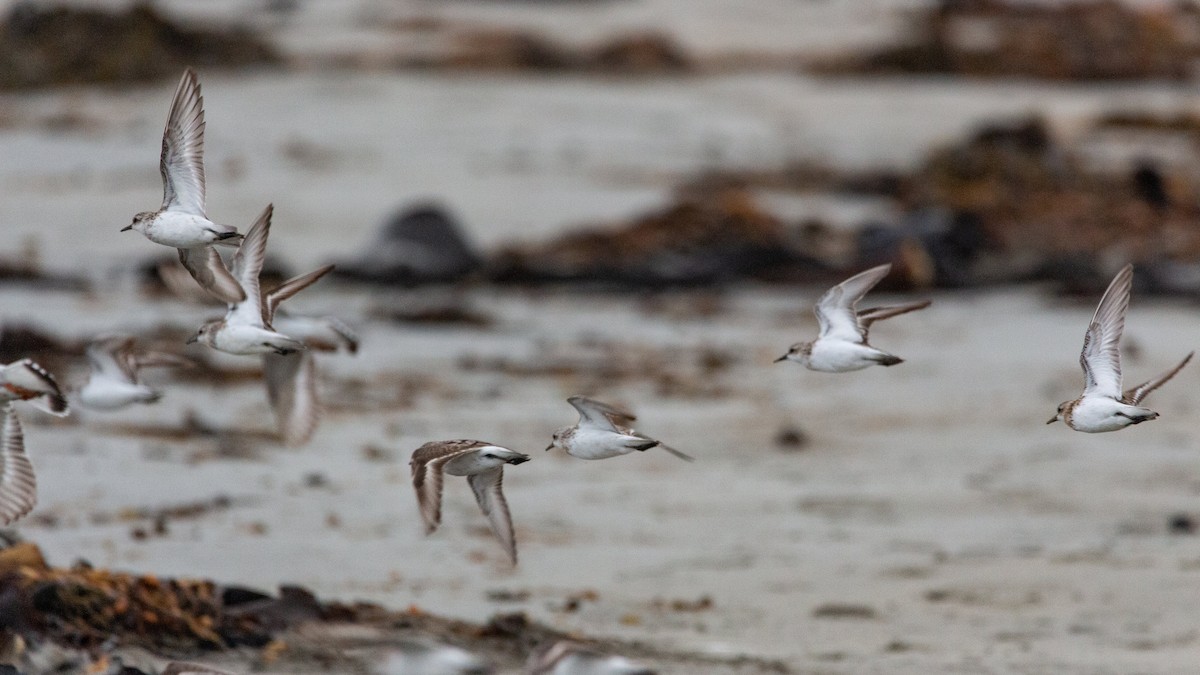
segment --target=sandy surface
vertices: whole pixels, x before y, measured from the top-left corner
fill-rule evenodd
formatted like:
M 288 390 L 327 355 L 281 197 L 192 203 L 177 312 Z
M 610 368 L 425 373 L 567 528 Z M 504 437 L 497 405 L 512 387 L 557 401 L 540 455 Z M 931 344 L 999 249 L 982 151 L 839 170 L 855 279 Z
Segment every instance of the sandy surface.
M 496 612 L 521 610 L 564 630 L 647 641 L 661 648 L 775 657 L 804 673 L 1189 673 L 1200 657 L 1193 588 L 1200 573 L 1200 540 L 1167 532 L 1172 514 L 1195 513 L 1200 484 L 1194 419 L 1200 402 L 1194 365 L 1149 400 L 1163 418 L 1122 433 L 1090 436 L 1043 423 L 1082 384 L 1076 358 L 1091 307 L 1051 304 L 1035 289 L 937 296 L 931 309 L 877 326 L 872 342 L 908 359 L 902 366 L 833 377 L 770 361 L 816 328 L 807 309 L 820 289 L 761 289 L 651 297 L 460 290 L 403 293 L 325 283 L 293 300 L 295 310 L 337 313 L 362 331 L 363 352 L 320 359 L 328 413 L 312 443 L 294 451 L 273 443 L 264 392 L 252 379 L 224 387 L 159 377 L 167 396 L 154 408 L 51 420 L 26 411 L 28 445 L 38 468 L 42 504 L 20 529 L 58 565 L 76 560 L 163 575 L 202 576 L 260 587 L 298 582 L 329 598 L 361 598 L 480 620 Z M 1194 105 L 1196 92 L 1164 85 L 1080 87 L 931 80 L 831 81 L 778 72 L 647 80 L 313 72 L 289 74 L 201 74 L 208 110 L 209 212 L 220 220 L 246 225 L 269 200 L 277 205 L 271 250 L 299 269 L 358 249 L 390 211 L 420 196 L 446 200 L 480 245 L 541 238 L 590 222 L 616 220 L 662 203 L 678 177 L 706 168 L 766 167 L 805 157 L 852 165 L 913 163 L 929 148 L 990 117 L 1042 111 L 1065 130 L 1108 108 Z M 0 96 L 0 214 L 7 258 L 30 245 L 51 272 L 81 272 L 97 284 L 91 294 L 0 287 L 0 317 L 74 339 L 105 331 L 197 326 L 211 310 L 137 295 L 127 269 L 161 249 L 119 228 L 160 201 L 156 158 L 172 83 L 120 92 L 82 89 Z M 412 13 L 550 28 L 565 39 L 587 41 L 614 28 L 671 25 L 690 48 L 781 44 L 799 16 L 874 33 L 889 29 L 902 2 L 760 2 L 750 14 L 713 0 L 693 19 L 676 0 L 606 3 L 603 22 L 592 3 L 540 13 L 535 2 L 499 15 L 494 3 L 354 3 L 315 2 L 273 30 L 295 48 L 331 49 L 382 30 L 371 18 Z M 535 460 L 507 471 L 505 483 L 519 538 L 521 565 L 510 569 L 461 479 L 448 483 L 442 530 L 424 538 L 408 478 L 408 454 L 427 439 L 477 437 L 531 453 Z M 644 429 L 697 456 L 693 465 L 656 452 L 592 463 L 542 451 L 554 429 L 575 420 L 565 396 L 586 392 L 633 407 Z M 1196 310 L 1134 297 L 1126 339 L 1140 348 L 1125 368 L 1132 383 L 1167 368 L 1196 346 Z M 378 305 L 457 302 L 494 320 L 488 327 L 398 325 L 374 317 Z M 223 497 L 230 506 L 172 522 L 161 536 L 133 512 Z M 178 439 L 165 434 L 190 415 L 222 433 Z M 795 426 L 809 439 L 798 451 L 776 445 L 779 430 Z M 235 2 L 187 3 L 195 13 L 236 14 Z M 306 41 L 322 25 L 338 25 L 336 45 Z M 256 360 L 229 357 L 224 366 L 253 369 Z M 839 207 L 814 199 L 803 208 L 835 212 Z M 574 612 L 567 600 L 593 590 Z
M 329 73 L 297 75 L 202 75 L 207 110 L 208 210 L 213 218 L 246 227 L 269 201 L 277 206 L 272 250 L 298 265 L 315 265 L 361 249 L 389 213 L 415 199 L 439 198 L 461 218 L 468 235 L 481 246 L 541 238 L 590 223 L 619 221 L 664 204 L 677 180 L 705 169 L 770 168 L 798 160 L 821 160 L 843 165 L 906 165 L 918 161 L 931 146 L 957 138 L 982 121 L 1040 111 L 1065 130 L 1076 127 L 1089 117 L 1114 108 L 1168 108 L 1196 103 L 1197 94 L 1162 85 L 1057 87 L 1022 84 L 966 84 L 940 80 L 843 82 L 772 73 L 662 80 Z M 0 218 L 12 242 L 42 250 L 41 265 L 52 271 L 80 271 L 101 277 L 161 251 L 135 234 L 117 234 L 137 211 L 153 209 L 162 201 L 157 160 L 172 83 L 123 93 L 79 88 L 0 99 Z M 836 223 L 846 217 L 840 209 L 814 199 L 805 211 Z
M 271 430 L 264 395 L 253 381 L 230 387 L 173 385 L 160 406 L 113 415 L 80 415 L 61 425 L 31 416 L 27 439 L 40 473 L 41 506 L 21 530 L 59 564 L 81 557 L 102 565 L 173 575 L 199 575 L 262 586 L 296 581 L 328 597 L 363 598 L 481 620 L 496 611 L 521 609 L 555 626 L 695 651 L 776 656 L 803 672 L 1188 672 L 1195 664 L 1194 603 L 1185 591 L 1200 568 L 1200 542 L 1166 532 L 1170 515 L 1196 509 L 1195 372 L 1186 370 L 1152 400 L 1162 419 L 1118 434 L 1088 436 L 1043 422 L 1081 384 L 1075 358 L 1090 308 L 1049 305 L 1024 291 L 937 298 L 930 310 L 877 327 L 874 342 L 909 359 L 899 367 L 832 377 L 769 361 L 789 343 L 815 328 L 800 306 L 813 294 L 744 289 L 711 300 L 690 295 L 655 299 L 473 291 L 463 301 L 497 320 L 491 329 L 401 327 L 364 320 L 350 308 L 363 300 L 327 290 L 297 303 L 318 311 L 336 306 L 363 330 L 365 349 L 357 356 L 322 359 L 330 411 L 310 446 L 288 451 L 251 433 Z M 505 483 L 520 542 L 521 566 L 510 570 L 461 480 L 448 483 L 443 528 L 424 538 L 407 475 L 407 454 L 426 439 L 475 436 L 531 453 L 535 460 L 507 471 Z M 564 397 L 579 391 L 623 401 L 641 413 L 641 428 L 697 455 L 693 465 L 656 452 L 593 463 L 541 451 L 554 428 L 574 421 Z M 171 323 L 194 321 L 204 312 L 128 299 L 3 291 L 6 308 L 37 300 L 41 322 L 67 334 L 136 323 L 130 313 L 162 309 Z M 1143 354 L 1126 366 L 1130 378 L 1149 377 L 1194 347 L 1195 319 L 1180 307 L 1156 306 L 1135 298 L 1127 337 Z M 169 524 L 168 534 L 135 541 L 130 532 L 148 522 L 120 518 L 129 509 L 211 499 L 231 496 L 230 508 Z M 181 441 L 129 436 L 129 425 L 175 425 L 188 410 L 234 436 Z M 574 374 L 518 375 L 481 367 L 499 358 L 524 371 L 560 361 L 578 368 Z M 778 448 L 773 437 L 788 424 L 802 429 L 810 441 L 796 453 Z M 597 595 L 573 613 L 563 609 L 568 597 L 590 589 Z M 713 607 L 698 612 L 671 609 L 706 597 Z M 729 364 L 702 376 L 701 359 Z M 517 602 L 489 601 L 495 590 L 514 594 Z

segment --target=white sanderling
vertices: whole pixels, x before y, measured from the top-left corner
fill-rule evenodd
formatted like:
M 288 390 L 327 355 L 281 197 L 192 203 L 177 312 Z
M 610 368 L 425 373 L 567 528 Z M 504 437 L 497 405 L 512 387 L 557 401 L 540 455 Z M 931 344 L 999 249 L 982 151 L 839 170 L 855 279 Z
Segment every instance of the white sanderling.
M 580 418 L 575 426 L 561 428 L 553 434 L 552 443 L 546 448 L 547 452 L 556 447 L 564 449 L 568 454 L 583 459 L 603 459 L 658 447 L 684 460 L 693 461 L 692 457 L 643 434 L 638 433 L 625 425 L 635 420 L 635 416 L 625 411 L 595 400 L 581 396 L 572 396 L 566 400 L 579 412 Z
M 245 299 L 244 293 L 224 265 L 213 244 L 236 245 L 240 237 L 235 227 L 212 222 L 207 216 L 205 208 L 206 190 L 203 158 L 205 125 L 203 101 L 198 80 L 194 72 L 189 68 L 184 73 L 174 95 L 163 136 L 160 165 L 165 197 L 158 211 L 136 213 L 132 222 L 120 231 L 134 230 L 140 232 L 153 242 L 176 248 L 181 262 L 201 286 L 225 302 L 238 302 Z
M 273 205 L 268 206 L 248 231 L 232 262 L 233 272 L 240 287 L 244 292 L 245 300 L 230 305 L 224 318 L 207 321 L 188 342 L 199 342 L 220 351 L 236 355 L 285 354 L 305 349 L 303 342 L 274 330 L 271 322 L 278 304 L 315 282 L 334 268 L 330 264 L 312 272 L 295 277 L 285 282 L 265 297 L 261 294 L 259 277 L 263 266 L 273 210 Z
M 135 337 L 127 335 L 110 335 L 95 339 L 88 347 L 86 353 L 91 368 L 89 378 L 78 393 L 78 400 L 84 407 L 100 410 L 118 410 L 137 403 L 145 404 L 157 402 L 161 396 L 160 392 L 140 382 L 139 370 L 149 367 L 187 367 L 195 364 L 190 360 L 175 354 L 138 350 Z
M 480 507 L 489 520 L 493 531 L 504 546 L 512 563 L 517 564 L 516 541 L 509 510 L 502 491 L 503 467 L 507 464 L 519 464 L 530 460 L 529 456 L 486 442 L 467 439 L 429 442 L 415 450 L 410 461 L 413 483 L 427 534 L 432 533 L 440 525 L 443 473 L 458 476 L 466 476 Z
M 1158 418 L 1158 413 L 1138 405 L 1146 396 L 1170 379 L 1188 363 L 1194 352 L 1190 353 L 1175 367 L 1136 387 L 1123 391 L 1119 347 L 1129 303 L 1134 268 L 1130 263 L 1120 270 L 1108 287 L 1095 312 L 1087 330 L 1079 362 L 1085 374 L 1085 387 L 1081 397 L 1059 404 L 1056 415 L 1046 424 L 1061 420 L 1073 430 L 1093 433 L 1113 431 Z
M 786 353 L 775 361 L 796 361 L 811 370 L 825 372 L 846 372 L 860 370 L 873 365 L 891 366 L 903 362 L 899 357 L 877 349 L 868 344 L 868 331 L 873 322 L 924 308 L 931 304 L 928 300 L 858 311 L 856 306 L 863 296 L 889 273 L 892 265 L 884 264 L 859 273 L 828 290 L 820 299 L 814 309 L 821 329 L 817 340 L 793 344 Z

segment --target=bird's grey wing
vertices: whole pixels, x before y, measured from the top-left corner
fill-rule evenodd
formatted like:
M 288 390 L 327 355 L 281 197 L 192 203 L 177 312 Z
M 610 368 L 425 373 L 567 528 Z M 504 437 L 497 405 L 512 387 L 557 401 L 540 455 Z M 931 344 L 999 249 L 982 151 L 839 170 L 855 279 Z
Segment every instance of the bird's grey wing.
M 15 410 L 10 403 L 6 408 L 6 416 L 0 448 L 0 457 L 3 463 L 0 469 L 0 524 L 9 525 L 25 515 L 36 505 L 36 480 L 33 467 L 25 452 L 23 430 Z
M 263 307 L 263 320 L 266 325 L 271 325 L 276 311 L 280 303 L 311 285 L 333 270 L 335 266 L 331 264 L 327 264 L 311 272 L 289 279 L 265 295 Z
M 820 337 L 847 340 L 858 342 L 866 340 L 866 328 L 860 324 L 856 310 L 856 306 L 863 296 L 889 273 L 891 268 L 891 264 L 884 264 L 859 273 L 831 288 L 821 297 L 814 309 L 820 325 Z
M 172 661 L 165 666 L 160 675 L 237 675 L 229 671 L 218 669 L 203 665 L 189 662 Z
M 1137 386 L 1129 389 L 1124 392 L 1122 400 L 1127 404 L 1132 405 L 1139 405 L 1146 397 L 1150 393 L 1164 384 L 1180 371 L 1191 359 L 1195 352 L 1190 352 L 1178 365 L 1152 379 Z
M 200 287 L 214 297 L 229 305 L 235 305 L 244 301 L 247 297 L 246 292 L 238 281 L 225 266 L 217 250 L 211 246 L 192 249 L 177 249 L 180 261 Z
M 415 450 L 410 461 L 411 473 L 421 515 L 425 525 L 426 534 L 432 533 L 440 524 L 443 475 L 442 470 L 446 462 L 464 453 L 489 444 L 478 441 L 468 440 L 456 440 L 452 441 L 436 441 L 427 443 Z
M 93 371 L 102 377 L 127 382 L 132 384 L 137 382 L 136 369 L 131 368 L 130 356 L 134 347 L 135 340 L 132 336 L 124 335 L 112 335 L 95 339 L 88 346 L 86 350 L 86 356 Z
M 199 304 L 211 304 L 217 299 L 195 283 L 194 278 L 188 270 L 170 262 L 161 262 L 156 267 L 156 271 L 161 281 L 169 293 L 180 299 Z
M 359 347 L 359 338 L 356 332 L 352 329 L 344 322 L 334 317 L 326 317 L 325 319 L 333 332 L 340 338 L 342 346 L 351 354 L 357 354 Z
M 883 307 L 879 307 L 862 310 L 857 313 L 858 321 L 864 332 L 868 331 L 870 327 L 874 322 L 894 317 L 906 313 L 926 308 L 931 304 L 931 300 L 923 300 L 899 305 Z
M 1122 398 L 1121 383 L 1122 378 L 1119 347 L 1129 302 L 1133 269 L 1133 265 L 1126 265 L 1113 279 L 1100 302 L 1088 328 L 1079 362 L 1085 373 L 1084 395 L 1099 395 L 1117 399 Z
M 572 396 L 566 400 L 580 413 L 580 425 L 616 432 L 620 424 L 637 420 L 632 414 L 599 401 L 582 396 Z
M 307 317 L 278 312 L 276 307 L 276 312 L 271 318 L 271 324 L 279 332 L 302 341 L 310 348 L 322 351 L 338 351 L 343 349 L 355 355 L 359 347 L 359 338 L 351 328 L 335 317 Z
M 173 367 L 188 368 L 196 366 L 196 362 L 191 359 L 181 355 L 171 353 L 151 351 L 136 352 L 132 358 L 135 369 L 155 367 Z
M 269 401 L 274 412 L 279 432 L 285 444 L 291 446 L 301 445 L 309 440 L 315 430 L 320 414 L 320 405 L 318 396 L 315 359 L 309 352 L 299 351 L 283 355 L 272 353 L 263 355 L 264 375 Z
M 198 78 L 189 67 L 184 73 L 174 95 L 163 136 L 160 169 L 164 186 L 163 209 L 178 211 L 205 217 L 205 177 L 203 161 L 203 148 L 205 125 L 203 103 Z
M 478 504 L 488 519 L 494 532 L 505 548 L 513 565 L 517 563 L 515 535 L 508 506 L 502 490 L 502 482 L 503 470 L 501 466 L 497 468 L 468 476 L 468 481 L 474 491 Z
M 231 308 L 231 317 L 236 321 L 249 325 L 260 325 L 262 321 L 262 300 L 260 286 L 260 276 L 264 264 L 267 244 L 273 212 L 273 204 L 268 204 L 245 235 L 232 261 L 232 273 L 244 293 L 244 299 Z
M 659 441 L 657 447 L 658 447 L 683 460 L 689 462 L 695 462 L 693 457 Z

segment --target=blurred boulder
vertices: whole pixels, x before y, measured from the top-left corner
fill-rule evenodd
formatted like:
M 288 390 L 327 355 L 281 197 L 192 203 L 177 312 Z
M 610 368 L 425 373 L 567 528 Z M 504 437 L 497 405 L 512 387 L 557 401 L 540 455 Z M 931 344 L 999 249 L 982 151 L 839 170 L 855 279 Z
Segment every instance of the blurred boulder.
M 463 236 L 461 225 L 441 206 L 434 203 L 426 203 L 411 207 L 398 213 L 384 225 L 378 237 L 357 256 L 338 262 L 334 274 L 345 278 L 384 284 L 413 284 L 451 281 L 463 278 L 480 267 L 480 258 Z
M 647 32 L 618 36 L 598 46 L 586 61 L 591 69 L 610 73 L 633 74 L 680 72 L 690 70 L 692 66 L 691 60 L 684 52 L 681 46 L 668 36 L 657 32 Z
M 560 282 L 592 282 L 625 286 L 650 287 L 715 284 L 745 279 L 776 280 L 808 280 L 826 270 L 819 262 L 795 249 L 784 223 L 758 206 L 747 191 L 736 188 L 692 191 L 662 210 L 639 217 L 621 228 L 595 227 L 573 232 L 544 244 L 502 250 L 491 262 L 490 277 L 497 281 L 521 283 Z
M 466 69 L 554 71 L 577 68 L 581 65 L 581 58 L 569 49 L 539 34 L 533 32 L 502 29 L 475 29 L 457 36 L 456 46 L 441 64 L 431 63 L 427 65 Z

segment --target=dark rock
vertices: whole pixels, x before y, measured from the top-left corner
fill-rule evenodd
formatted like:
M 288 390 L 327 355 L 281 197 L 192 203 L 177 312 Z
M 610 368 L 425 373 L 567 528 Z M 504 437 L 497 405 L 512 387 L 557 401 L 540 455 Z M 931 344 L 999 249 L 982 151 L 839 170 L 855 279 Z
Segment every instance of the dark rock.
M 136 3 L 122 12 L 71 6 L 50 6 L 46 3 L 26 1 L 15 4 L 0 27 L 0 89 L 24 89 L 65 84 L 139 82 L 178 76 L 184 67 L 235 67 L 253 64 L 271 64 L 280 61 L 275 50 L 246 28 L 208 29 L 184 28 L 163 17 L 149 3 Z
M 777 447 L 786 452 L 795 452 L 801 450 L 808 444 L 810 440 L 808 436 L 803 430 L 798 427 L 789 425 L 781 428 L 775 435 L 775 443 Z
M 429 203 L 408 208 L 394 216 L 385 226 L 375 241 L 356 257 L 338 262 L 334 274 L 347 278 L 375 283 L 404 285 L 459 280 L 479 268 L 480 258 L 466 240 L 457 221 L 440 205 Z
M 221 598 L 222 606 L 229 608 L 238 607 L 250 603 L 272 600 L 272 596 L 258 590 L 234 586 L 225 586 L 221 592 Z
M 794 248 L 788 230 L 781 221 L 760 208 L 745 190 L 733 188 L 702 191 L 683 196 L 665 209 L 639 217 L 623 228 L 597 227 L 571 233 L 545 244 L 504 250 L 493 259 L 489 276 L 496 281 L 514 283 L 587 282 L 639 288 L 708 285 L 747 279 L 772 280 L 809 280 L 825 273 L 825 266 Z
M 66 373 L 72 363 L 84 354 L 84 344 L 78 341 L 63 340 L 46 333 L 36 326 L 24 324 L 6 323 L 0 321 L 0 364 L 6 364 L 24 358 L 31 358 L 57 377 L 59 374 Z
M 1142 160 L 1135 168 L 1132 178 L 1135 190 L 1139 198 L 1155 209 L 1164 209 L 1170 206 L 1170 200 L 1163 175 L 1155 163 L 1149 160 Z
M 1173 514 L 1169 519 L 1168 524 L 1168 530 L 1171 534 L 1180 535 L 1190 535 L 1196 533 L 1197 526 L 1195 520 L 1189 515 L 1185 513 Z
M 690 60 L 679 45 L 666 35 L 654 32 L 648 32 L 615 37 L 610 41 L 599 46 L 592 54 L 588 62 L 591 69 L 612 73 L 631 74 L 682 72 L 692 68 Z
M 277 632 L 294 626 L 302 622 L 320 619 L 322 615 L 322 608 L 315 595 L 306 589 L 297 586 L 283 585 L 280 589 L 280 596 L 276 598 L 268 597 L 241 603 L 235 607 L 226 607 L 227 615 L 249 619 L 268 632 Z
M 431 63 L 426 65 L 468 69 L 554 71 L 580 68 L 581 56 L 564 46 L 540 34 L 519 30 L 493 29 L 480 29 L 467 32 L 459 37 L 457 50 L 442 63 Z

